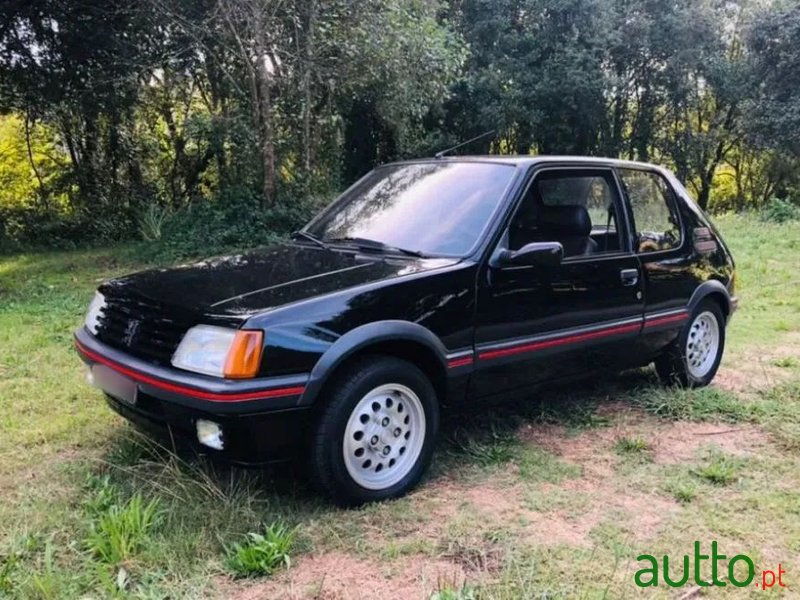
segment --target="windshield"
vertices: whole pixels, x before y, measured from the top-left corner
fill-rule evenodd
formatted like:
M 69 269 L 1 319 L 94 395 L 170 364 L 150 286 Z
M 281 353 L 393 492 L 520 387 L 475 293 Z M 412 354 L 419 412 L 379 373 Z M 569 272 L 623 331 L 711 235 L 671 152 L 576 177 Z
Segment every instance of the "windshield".
M 476 244 L 515 173 L 514 166 L 495 163 L 451 162 L 392 165 L 376 169 L 349 190 L 307 227 L 308 232 L 325 241 L 356 239 L 374 240 L 390 247 L 416 251 L 428 255 L 464 256 Z

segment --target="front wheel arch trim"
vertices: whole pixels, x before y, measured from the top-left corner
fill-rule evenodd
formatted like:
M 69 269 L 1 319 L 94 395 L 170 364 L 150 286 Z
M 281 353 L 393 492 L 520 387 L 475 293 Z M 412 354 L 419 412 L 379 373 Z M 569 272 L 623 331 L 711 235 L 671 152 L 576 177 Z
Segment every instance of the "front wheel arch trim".
M 408 321 L 396 320 L 388 320 L 371 323 L 355 328 L 339 338 L 319 359 L 312 370 L 298 405 L 308 406 L 314 404 L 323 388 L 337 368 L 357 353 L 380 343 L 403 341 L 416 343 L 427 347 L 436 357 L 443 372 L 447 373 L 446 349 L 438 337 L 425 327 Z

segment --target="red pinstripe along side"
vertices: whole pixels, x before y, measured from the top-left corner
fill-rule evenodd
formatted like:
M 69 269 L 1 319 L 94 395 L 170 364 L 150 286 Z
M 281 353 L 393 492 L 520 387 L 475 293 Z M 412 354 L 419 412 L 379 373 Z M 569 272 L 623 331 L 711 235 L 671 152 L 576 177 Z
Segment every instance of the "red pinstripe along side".
M 218 393 L 208 392 L 185 386 L 169 383 L 149 376 L 129 368 L 90 350 L 75 340 L 75 344 L 78 350 L 87 357 L 139 382 L 154 386 L 167 391 L 205 400 L 221 402 L 237 402 L 251 400 L 300 395 L 304 392 L 304 386 L 268 389 L 250 392 L 232 393 Z
M 641 327 L 641 323 L 630 323 L 632 324 L 620 325 L 611 327 L 604 329 L 581 334 L 571 335 L 538 342 L 534 342 L 517 346 L 484 352 L 478 355 L 480 359 L 485 360 L 545 349 L 562 345 L 581 342 L 613 335 L 635 331 Z

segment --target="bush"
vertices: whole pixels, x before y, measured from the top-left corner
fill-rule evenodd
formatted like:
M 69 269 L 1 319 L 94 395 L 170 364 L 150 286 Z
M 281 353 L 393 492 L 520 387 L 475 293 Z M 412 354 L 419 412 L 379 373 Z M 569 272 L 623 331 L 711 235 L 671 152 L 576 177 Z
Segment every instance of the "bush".
M 71 249 L 140 239 L 146 242 L 135 247 L 137 258 L 148 260 L 176 260 L 219 253 L 274 243 L 305 224 L 322 203 L 310 199 L 300 192 L 285 191 L 272 209 L 260 209 L 260 194 L 247 187 L 226 187 L 211 199 L 198 199 L 183 208 L 173 210 L 154 201 L 140 198 L 132 205 L 70 211 L 55 208 L 44 210 L 34 207 L 0 207 L 0 251 L 5 253 L 37 248 Z M 326 192 L 325 196 L 333 196 L 334 192 Z
M 0 252 L 10 252 L 33 248 L 73 249 L 98 244 L 115 243 L 123 239 L 130 239 L 135 233 L 135 220 L 127 210 L 119 210 L 103 212 L 85 210 L 73 212 L 59 210 L 55 208 L 49 210 L 27 207 L 0 207 Z
M 305 224 L 314 212 L 314 203 L 306 201 L 286 202 L 265 211 L 260 208 L 257 194 L 241 189 L 228 189 L 213 200 L 198 201 L 165 217 L 160 224 L 158 239 L 137 248 L 139 258 L 177 260 L 199 256 L 207 256 L 239 249 L 255 247 L 274 243 Z
M 783 223 L 794 220 L 800 219 L 800 207 L 787 200 L 776 198 L 772 198 L 766 205 L 761 215 L 762 220 L 777 223 Z

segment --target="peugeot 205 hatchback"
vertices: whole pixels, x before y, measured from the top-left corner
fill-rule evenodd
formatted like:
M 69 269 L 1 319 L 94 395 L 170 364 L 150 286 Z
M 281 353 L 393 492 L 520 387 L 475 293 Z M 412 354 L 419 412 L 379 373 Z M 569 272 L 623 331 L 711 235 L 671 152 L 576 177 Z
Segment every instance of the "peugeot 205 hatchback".
M 255 464 L 298 455 L 306 457 L 312 482 L 336 502 L 347 505 L 399 496 L 418 482 L 431 458 L 442 407 L 493 398 L 518 396 L 543 383 L 652 363 L 665 383 L 703 387 L 713 379 L 723 354 L 726 324 L 735 307 L 733 259 L 717 231 L 672 174 L 657 166 L 616 160 L 546 157 L 476 157 L 412 161 L 381 166 L 365 176 L 283 245 L 170 269 L 149 270 L 101 284 L 75 339 L 77 349 L 112 408 L 131 421 L 189 440 L 204 450 L 238 463 Z

